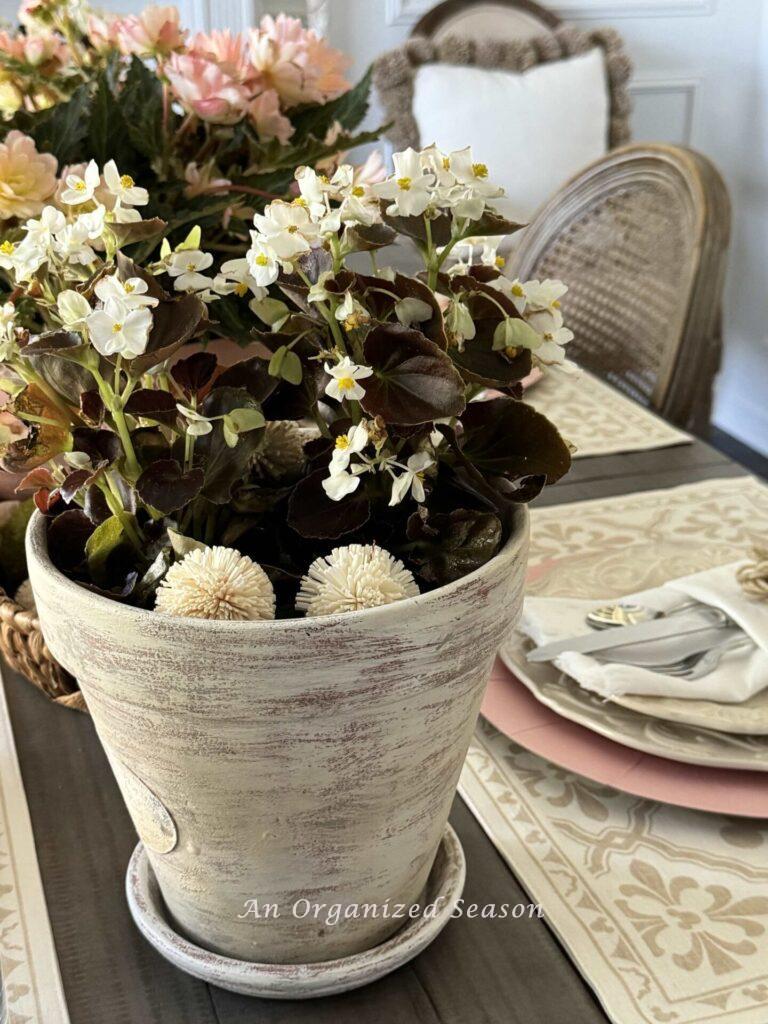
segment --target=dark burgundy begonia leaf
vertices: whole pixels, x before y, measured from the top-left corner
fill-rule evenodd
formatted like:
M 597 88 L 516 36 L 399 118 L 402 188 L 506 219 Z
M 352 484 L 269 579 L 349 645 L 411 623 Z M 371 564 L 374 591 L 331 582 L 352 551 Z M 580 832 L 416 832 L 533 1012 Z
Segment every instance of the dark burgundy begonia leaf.
M 166 515 L 184 507 L 199 494 L 205 481 L 205 473 L 198 466 L 184 473 L 177 460 L 167 459 L 154 461 L 141 475 L 136 484 L 136 489 L 143 502 Z

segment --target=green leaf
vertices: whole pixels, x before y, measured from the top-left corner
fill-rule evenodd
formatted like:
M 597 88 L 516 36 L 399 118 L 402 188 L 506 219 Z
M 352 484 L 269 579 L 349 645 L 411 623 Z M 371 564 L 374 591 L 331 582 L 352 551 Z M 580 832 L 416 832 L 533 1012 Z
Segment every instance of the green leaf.
M 493 349 L 497 351 L 509 348 L 520 348 L 534 350 L 542 344 L 542 337 L 523 319 L 508 317 L 498 323 L 493 336 Z
M 120 102 L 124 115 L 130 140 L 136 149 L 150 159 L 157 157 L 163 150 L 166 143 L 166 134 L 163 129 L 163 93 L 161 81 L 157 74 L 149 69 L 143 61 L 134 56 L 129 67 L 120 96 Z
M 36 116 L 34 122 L 27 131 L 35 141 L 38 151 L 51 153 L 58 158 L 60 167 L 87 159 L 89 155 L 88 148 L 85 144 L 89 128 L 89 117 L 92 101 L 91 88 L 85 84 L 77 89 L 66 103 L 56 105 L 41 114 Z
M 197 439 L 195 451 L 205 472 L 205 482 L 201 494 L 214 504 L 225 504 L 229 502 L 233 486 L 242 481 L 262 440 L 262 432 L 254 428 L 239 436 L 234 448 L 227 443 L 224 419 L 217 419 L 210 433 Z M 249 409 L 259 409 L 259 405 L 246 390 L 241 388 L 217 387 L 210 392 L 203 403 L 201 413 L 208 418 L 225 417 L 236 410 Z
M 301 360 L 295 353 L 283 345 L 274 353 L 269 363 L 269 374 L 287 381 L 292 384 L 297 385 L 301 383 L 303 375 Z
M 89 570 L 92 577 L 96 582 L 105 578 L 105 568 L 107 559 L 112 552 L 123 540 L 124 528 L 120 518 L 114 515 L 100 524 L 89 537 L 85 545 L 85 551 Z
M 311 135 L 316 139 L 320 140 L 324 138 L 329 128 L 337 121 L 347 131 L 353 131 L 362 121 L 368 111 L 373 67 L 369 67 L 366 73 L 356 86 L 336 99 L 320 106 L 314 104 L 297 112 L 293 119 L 295 130 L 292 143 L 297 144 Z
M 113 158 L 121 170 L 135 166 L 135 157 L 129 136 L 128 127 L 123 112 L 108 83 L 106 76 L 103 72 L 97 80 L 97 86 L 90 112 L 89 133 L 89 157 L 93 158 L 101 166 Z

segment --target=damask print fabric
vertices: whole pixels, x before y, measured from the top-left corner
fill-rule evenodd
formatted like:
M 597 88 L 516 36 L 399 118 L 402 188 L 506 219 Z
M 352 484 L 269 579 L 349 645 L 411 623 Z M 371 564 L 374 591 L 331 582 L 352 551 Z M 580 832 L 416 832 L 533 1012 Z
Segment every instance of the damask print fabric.
M 2 683 L 0 675 L 0 921 L 0 968 L 7 1006 L 9 1024 L 69 1024 L 38 864 L 32 830 Z
M 672 426 L 585 370 L 569 375 L 552 367 L 526 394 L 525 401 L 553 422 L 567 440 L 576 446 L 575 458 L 655 449 L 692 442 L 690 435 Z
M 689 811 L 627 795 L 569 773 L 528 752 L 481 720 L 461 776 L 460 793 L 533 900 L 541 904 L 545 921 L 554 930 L 615 1024 L 763 1024 L 768 1018 L 768 824 Z
M 768 1019 L 768 823 L 685 810 L 622 793 L 559 768 L 518 746 L 481 719 L 462 774 L 460 793 L 545 916 L 615 1024 L 764 1024 Z M 741 557 L 768 528 L 768 488 L 751 477 L 741 477 L 579 503 L 576 516 L 572 505 L 533 511 L 528 592 L 544 596 L 583 597 L 625 594 Z M 758 744 L 762 737 L 723 736 L 723 741 Z M 630 713 L 602 704 L 602 715 Z M 657 721 L 655 726 L 671 732 L 685 728 Z

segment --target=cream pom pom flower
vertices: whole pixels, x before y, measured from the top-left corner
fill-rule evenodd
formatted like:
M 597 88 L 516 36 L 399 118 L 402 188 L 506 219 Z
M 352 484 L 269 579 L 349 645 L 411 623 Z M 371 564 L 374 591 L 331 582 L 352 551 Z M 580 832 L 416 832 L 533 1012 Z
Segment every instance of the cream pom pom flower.
M 271 582 L 262 568 L 246 556 L 231 548 L 217 546 L 212 548 L 196 548 L 170 568 L 156 594 L 156 610 L 168 614 L 187 617 L 226 620 L 270 620 L 275 618 L 275 595 Z
M 329 556 L 316 559 L 302 579 L 295 607 L 309 615 L 338 614 L 386 605 L 402 599 L 419 595 L 419 589 L 411 572 L 388 552 L 378 546 L 355 544 L 334 549 Z
M 34 140 L 20 131 L 10 131 L 4 142 L 0 144 L 0 221 L 12 218 L 33 217 L 40 213 L 47 199 L 52 195 L 57 185 L 57 160 L 53 155 L 38 153 Z

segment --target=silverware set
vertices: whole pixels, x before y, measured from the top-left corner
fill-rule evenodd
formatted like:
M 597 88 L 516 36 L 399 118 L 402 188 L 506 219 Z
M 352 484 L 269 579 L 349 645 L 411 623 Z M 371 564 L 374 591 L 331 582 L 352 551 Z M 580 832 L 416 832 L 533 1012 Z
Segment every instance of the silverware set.
M 754 645 L 752 639 L 727 615 L 719 609 L 690 600 L 665 614 L 638 604 L 621 603 L 595 608 L 586 615 L 586 622 L 594 632 L 534 648 L 528 655 L 528 661 L 548 661 L 567 651 L 585 653 L 602 662 L 628 665 L 667 675 L 694 680 L 704 677 L 715 669 L 724 657 Z

